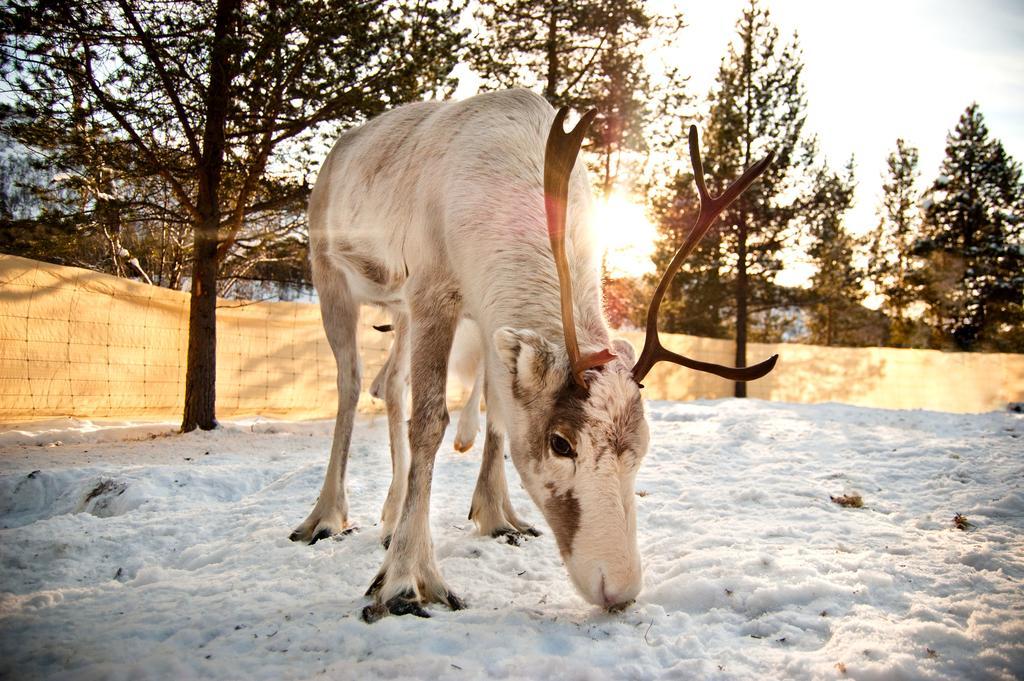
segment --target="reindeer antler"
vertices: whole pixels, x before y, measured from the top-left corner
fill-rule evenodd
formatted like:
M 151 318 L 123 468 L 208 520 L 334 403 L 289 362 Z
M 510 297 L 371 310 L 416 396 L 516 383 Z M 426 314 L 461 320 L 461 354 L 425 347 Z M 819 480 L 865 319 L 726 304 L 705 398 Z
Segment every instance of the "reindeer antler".
M 572 286 L 564 242 L 569 179 L 586 132 L 596 114 L 595 110 L 589 110 L 569 133 L 564 133 L 564 121 L 568 111 L 568 107 L 561 107 L 556 115 L 546 143 L 544 177 L 545 203 L 549 235 L 559 280 L 561 312 L 566 347 L 574 380 L 581 388 L 588 388 L 583 376 L 585 370 L 608 363 L 616 356 L 606 349 L 581 357 L 576 334 L 573 310 Z
M 685 241 L 676 253 L 659 284 L 652 299 L 647 315 L 645 345 L 633 369 L 633 377 L 640 384 L 654 364 L 660 361 L 669 361 L 693 369 L 714 374 L 734 381 L 750 381 L 764 376 L 774 368 L 779 355 L 775 355 L 752 367 L 735 368 L 694 360 L 667 350 L 661 346 L 657 326 L 657 317 L 661 302 L 671 281 L 678 271 L 684 259 L 692 252 L 719 214 L 746 190 L 752 182 L 764 172 L 774 157 L 774 152 L 770 152 L 766 157 L 749 168 L 718 197 L 712 197 L 706 188 L 696 126 L 691 126 L 689 132 L 689 143 L 692 166 L 700 200 L 699 214 Z

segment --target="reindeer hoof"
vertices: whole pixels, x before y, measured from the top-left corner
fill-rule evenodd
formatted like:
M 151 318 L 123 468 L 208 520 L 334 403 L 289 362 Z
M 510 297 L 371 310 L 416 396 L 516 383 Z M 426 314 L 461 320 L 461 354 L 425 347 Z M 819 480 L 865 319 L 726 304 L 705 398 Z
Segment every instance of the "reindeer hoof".
M 410 590 L 392 598 L 383 604 L 377 603 L 363 608 L 361 617 L 366 624 L 371 624 L 389 614 L 398 616 L 409 615 L 424 618 L 430 618 L 431 616 L 416 599 L 415 593 Z M 455 602 L 462 604 L 456 597 Z
M 383 603 L 377 602 L 364 607 L 361 613 L 361 619 L 369 625 L 389 614 L 398 616 L 409 615 L 425 618 L 431 617 L 430 613 L 425 609 L 412 590 L 407 590 Z M 445 591 L 442 602 L 453 611 L 461 610 L 466 608 L 465 602 L 451 591 Z M 385 577 L 385 572 L 381 571 L 377 575 L 366 592 L 366 596 L 376 596 L 382 587 Z
M 309 545 L 312 545 L 316 543 L 321 540 L 329 538 L 332 534 L 329 528 L 323 528 L 314 535 L 309 541 Z
M 470 439 L 467 441 L 463 441 L 458 438 L 454 442 L 454 448 L 457 452 L 462 453 L 469 452 L 472 448 L 474 443 L 474 439 Z
M 343 537 L 349 534 L 357 528 L 348 522 L 345 514 L 336 509 L 326 512 L 315 506 L 313 511 L 306 520 L 297 527 L 289 534 L 289 539 L 294 542 L 303 542 L 311 545 L 321 540 L 334 536 Z
M 464 601 L 451 591 L 447 591 L 445 595 L 445 602 L 452 611 L 462 610 L 466 608 L 466 605 Z
M 382 604 L 372 604 L 364 607 L 361 613 L 361 619 L 368 624 L 372 624 L 385 616 L 388 612 L 386 607 Z
M 388 600 L 385 605 L 387 611 L 391 614 L 399 616 L 410 614 L 422 618 L 428 618 L 431 616 L 416 599 L 415 593 L 410 590 Z
M 531 526 L 528 526 L 522 531 L 509 527 L 498 528 L 490 534 L 494 538 L 504 538 L 505 542 L 512 546 L 520 546 L 526 536 L 533 537 L 540 536 L 540 532 Z
M 495 530 L 491 535 L 494 538 L 504 538 L 506 543 L 512 546 L 520 546 L 522 534 L 516 530 L 507 527 Z
M 310 538 L 308 545 L 312 545 L 322 540 L 333 538 L 336 540 L 340 540 L 356 531 L 356 527 L 351 526 L 339 532 L 334 532 L 329 528 L 322 528 Z M 293 532 L 290 538 L 293 541 L 301 541 L 301 536 L 297 536 L 299 532 Z

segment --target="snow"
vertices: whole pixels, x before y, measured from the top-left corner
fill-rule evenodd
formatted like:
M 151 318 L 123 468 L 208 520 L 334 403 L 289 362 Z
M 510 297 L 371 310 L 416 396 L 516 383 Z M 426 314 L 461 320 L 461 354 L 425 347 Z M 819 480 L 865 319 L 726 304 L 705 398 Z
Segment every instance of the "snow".
M 623 613 L 609 614 L 586 604 L 571 588 L 549 532 L 518 547 L 475 535 L 466 517 L 482 444 L 463 456 L 452 451 L 453 424 L 436 463 L 432 510 L 433 537 L 440 568 L 470 608 L 454 613 L 432 605 L 432 619 L 388 617 L 370 626 L 358 620 L 366 589 L 384 557 L 375 523 L 389 483 L 386 425 L 381 417 L 358 422 L 349 469 L 350 513 L 361 529 L 345 538 L 304 547 L 286 539 L 314 502 L 326 463 L 332 424 L 240 420 L 211 433 L 174 434 L 174 424 L 99 423 L 71 420 L 29 424 L 0 436 L 0 678 L 99 679 L 483 678 L 644 679 L 710 678 L 1005 679 L 1024 676 L 1024 415 L 1007 412 L 975 415 L 727 400 L 689 403 L 650 402 L 652 448 L 637 478 L 639 543 L 645 564 L 645 590 Z M 514 504 L 532 521 L 544 525 L 508 464 Z M 861 494 L 864 508 L 840 508 L 829 496 Z M 963 532 L 951 523 L 955 513 L 964 513 L 971 525 Z

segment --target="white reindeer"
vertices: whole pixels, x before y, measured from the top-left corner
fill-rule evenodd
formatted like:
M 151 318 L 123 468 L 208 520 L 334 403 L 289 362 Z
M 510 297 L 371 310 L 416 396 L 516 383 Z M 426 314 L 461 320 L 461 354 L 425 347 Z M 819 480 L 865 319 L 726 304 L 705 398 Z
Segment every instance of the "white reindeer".
M 388 613 L 429 616 L 423 605 L 437 601 L 457 610 L 465 606 L 445 583 L 435 562 L 428 517 L 433 461 L 449 420 L 445 402 L 447 366 L 453 335 L 461 316 L 474 320 L 483 337 L 487 415 L 484 453 L 469 515 L 482 535 L 537 533 L 517 516 L 509 501 L 502 456 L 505 436 L 522 483 L 549 523 L 573 583 L 588 602 L 611 609 L 630 602 L 642 587 L 641 563 L 636 544 L 635 475 L 648 447 L 648 429 L 639 384 L 655 361 L 667 360 L 737 380 L 751 380 L 770 371 L 776 357 L 744 370 L 697 362 L 662 349 L 657 339 L 657 308 L 674 274 L 718 214 L 766 168 L 771 156 L 754 165 L 718 199 L 708 196 L 693 127 L 690 132 L 691 156 L 701 200 L 700 216 L 659 285 L 648 313 L 647 340 L 637 363 L 629 343 L 611 339 L 602 313 L 598 259 L 589 222 L 591 194 L 586 171 L 575 159 L 594 112 L 588 112 L 570 134 L 562 132 L 566 109 L 555 113 L 541 97 L 522 89 L 481 95 L 458 102 L 423 102 L 400 107 L 342 135 L 323 165 L 309 201 L 309 224 L 313 280 L 319 293 L 325 328 L 337 361 L 339 405 L 331 454 L 321 494 L 308 518 L 292 533 L 292 539 L 312 542 L 348 528 L 345 467 L 361 378 L 355 338 L 359 305 L 383 305 L 391 313 L 397 338 L 385 383 L 393 476 L 381 517 L 387 555 L 367 593 L 376 600 L 362 612 L 368 622 Z M 408 370 L 413 405 L 407 429 L 402 400 Z

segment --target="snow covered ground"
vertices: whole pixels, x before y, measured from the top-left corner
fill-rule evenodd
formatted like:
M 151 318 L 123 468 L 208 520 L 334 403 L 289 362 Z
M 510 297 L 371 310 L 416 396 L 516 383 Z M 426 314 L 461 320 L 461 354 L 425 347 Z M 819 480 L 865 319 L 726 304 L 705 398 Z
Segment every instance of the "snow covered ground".
M 456 613 L 434 606 L 432 619 L 388 617 L 370 626 L 358 620 L 366 589 L 384 556 L 375 526 L 390 474 L 383 418 L 358 424 L 349 469 L 351 512 L 361 530 L 345 538 L 304 546 L 287 541 L 289 532 L 306 515 L 317 494 L 326 462 L 331 423 L 236 422 L 212 433 L 173 434 L 172 425 L 102 424 L 62 420 L 0 435 L 0 677 L 14 679 L 340 678 L 791 679 L 1020 678 L 1024 671 L 1024 416 L 1007 413 L 964 415 L 728 400 L 710 402 L 649 404 L 653 446 L 638 476 L 639 544 L 644 558 L 646 587 L 635 604 L 614 615 L 587 605 L 570 587 L 550 532 L 519 547 L 476 536 L 466 518 L 482 443 L 466 456 L 451 451 L 453 425 L 436 465 L 432 513 L 434 540 L 441 570 L 470 608 Z M 508 463 L 514 503 L 527 517 L 544 526 Z M 863 508 L 843 508 L 829 498 L 860 493 Z M 952 524 L 957 512 L 968 518 L 965 531 Z

